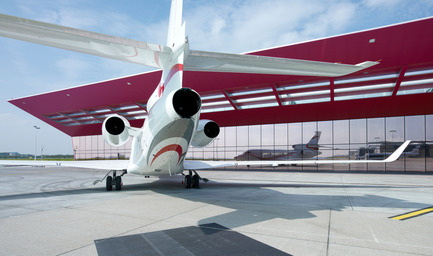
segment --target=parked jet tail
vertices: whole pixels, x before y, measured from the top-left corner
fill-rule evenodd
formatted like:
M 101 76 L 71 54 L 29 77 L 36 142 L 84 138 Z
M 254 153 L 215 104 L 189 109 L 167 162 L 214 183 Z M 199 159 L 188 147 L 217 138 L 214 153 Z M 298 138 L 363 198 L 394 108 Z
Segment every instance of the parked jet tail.
M 317 148 L 317 150 L 319 146 L 318 145 L 319 140 L 321 135 L 321 131 L 316 131 L 315 134 L 310 140 L 307 144 L 307 148 Z

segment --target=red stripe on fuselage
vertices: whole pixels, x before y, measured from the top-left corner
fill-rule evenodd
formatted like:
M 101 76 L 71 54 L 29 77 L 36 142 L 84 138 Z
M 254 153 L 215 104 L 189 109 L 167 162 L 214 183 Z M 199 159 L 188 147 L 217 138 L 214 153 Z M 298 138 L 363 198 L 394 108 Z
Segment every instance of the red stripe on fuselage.
M 165 84 L 168 84 L 173 76 L 178 72 L 181 71 L 183 71 L 183 64 L 177 63 L 179 64 L 174 65 L 170 70 L 168 75 L 164 82 L 159 84 L 158 87 L 158 97 L 162 97 L 161 96 L 165 88 Z
M 179 64 L 174 65 L 171 69 L 165 81 L 166 84 L 168 84 L 171 79 L 177 72 L 182 71 L 183 71 L 183 64 L 177 63 Z
M 153 163 L 161 154 L 171 151 L 177 152 L 179 156 L 177 164 L 179 164 L 183 151 L 182 147 L 180 145 L 176 144 L 172 144 L 167 146 L 166 146 L 159 151 L 154 157 L 151 163 L 151 167 Z

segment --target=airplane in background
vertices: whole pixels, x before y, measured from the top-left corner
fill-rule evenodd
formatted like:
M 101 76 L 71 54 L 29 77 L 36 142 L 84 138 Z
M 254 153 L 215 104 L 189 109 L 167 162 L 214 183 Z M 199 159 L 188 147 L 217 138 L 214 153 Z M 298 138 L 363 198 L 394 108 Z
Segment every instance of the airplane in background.
M 358 154 L 356 158 L 356 159 L 381 160 L 386 158 L 390 156 L 392 154 L 389 152 L 375 152 L 379 149 L 375 147 L 370 147 L 368 148 L 363 148 L 358 150 Z M 402 156 L 409 157 L 413 157 L 413 158 L 422 156 L 421 155 L 420 150 L 421 145 L 417 145 L 411 149 L 413 150 L 407 149 L 411 151 L 404 152 L 400 155 Z
M 315 157 L 321 154 L 318 143 L 321 135 L 321 131 L 316 131 L 314 136 L 310 140 L 307 144 L 298 144 L 292 145 L 293 150 L 282 150 L 260 149 L 250 149 L 246 151 L 242 154 L 235 157 L 234 159 L 238 161 L 259 160 L 267 161 L 274 160 L 296 160 L 307 159 Z
M 117 191 L 122 189 L 122 176 L 127 173 L 148 176 L 156 176 L 182 174 L 187 170 L 184 183 L 186 188 L 198 188 L 201 178 L 195 170 L 238 165 L 263 165 L 337 163 L 350 163 L 356 161 L 336 160 L 298 160 L 288 161 L 282 160 L 266 161 L 190 161 L 185 159 L 189 146 L 204 147 L 208 145 L 218 136 L 220 128 L 216 122 L 209 120 L 200 120 L 201 96 L 191 88 L 183 87 L 183 71 L 226 72 L 333 77 L 345 75 L 362 70 L 379 63 L 367 61 L 356 65 L 352 65 L 250 55 L 234 54 L 189 50 L 189 41 L 185 33 L 185 24 L 182 20 L 182 0 L 172 0 L 167 41 L 167 45 L 160 45 L 122 38 L 51 24 L 0 14 L 0 35 L 6 37 L 94 55 L 153 67 L 162 69 L 162 77 L 147 102 L 148 115 L 142 127 L 132 127 L 126 118 L 117 114 L 106 117 L 102 125 L 102 133 L 106 141 L 113 146 L 122 146 L 132 137 L 131 155 L 129 160 L 66 161 L 62 162 L 38 161 L 37 165 L 77 167 L 110 170 L 101 181 L 106 180 L 106 190 L 113 190 L 113 185 Z M 384 160 L 360 160 L 355 162 L 391 162 L 396 160 L 411 141 L 405 141 L 391 156 Z M 0 161 L 0 165 L 36 165 L 32 161 Z

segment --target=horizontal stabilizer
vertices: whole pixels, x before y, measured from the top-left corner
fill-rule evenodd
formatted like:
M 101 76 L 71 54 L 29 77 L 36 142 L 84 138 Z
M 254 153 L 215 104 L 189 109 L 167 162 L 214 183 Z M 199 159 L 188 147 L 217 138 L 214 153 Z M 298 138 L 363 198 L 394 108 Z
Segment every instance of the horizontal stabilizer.
M 363 163 L 387 163 L 395 161 L 399 158 L 410 142 L 410 139 L 404 143 L 386 159 L 382 160 L 305 160 L 283 161 L 209 161 L 187 160 L 184 161 L 184 169 L 189 170 L 195 170 L 217 168 L 233 166 L 243 166 L 266 165 L 274 166 L 283 165 L 290 165 L 295 164 L 299 165 L 312 164 L 340 164 Z M 0 160 L 0 166 L 52 166 L 71 167 L 95 169 L 110 170 L 127 170 L 128 160 L 104 160 L 82 161 L 36 161 L 4 160 Z
M 170 57 L 172 51 L 170 47 L 102 34 L 68 27 L 51 24 L 12 16 L 0 14 L 0 36 L 36 43 L 49 46 L 123 61 L 154 67 L 161 68 L 161 64 Z M 354 65 L 321 62 L 251 55 L 221 53 L 201 51 L 190 51 L 184 65 L 184 71 L 200 71 L 246 73 L 292 75 L 336 77 L 345 75 L 359 71 L 379 63 L 369 61 Z M 173 7 L 176 15 L 171 18 L 173 25 L 169 34 L 169 40 L 174 40 L 178 33 L 182 34 L 178 24 L 181 20 L 181 1 L 174 3 Z
M 0 36 L 36 43 L 49 46 L 113 59 L 123 61 L 160 68 L 161 59 L 167 58 L 171 52 L 169 47 L 123 38 L 82 30 L 42 22 L 1 14 L 0 15 Z
M 193 71 L 223 72 L 244 73 L 270 74 L 283 75 L 321 76 L 328 77 L 338 77 L 356 72 L 378 64 L 378 62 L 367 61 L 356 65 L 352 65 L 332 63 L 283 58 L 260 56 L 252 55 L 234 54 L 200 51 L 190 51 L 184 65 L 184 70 Z

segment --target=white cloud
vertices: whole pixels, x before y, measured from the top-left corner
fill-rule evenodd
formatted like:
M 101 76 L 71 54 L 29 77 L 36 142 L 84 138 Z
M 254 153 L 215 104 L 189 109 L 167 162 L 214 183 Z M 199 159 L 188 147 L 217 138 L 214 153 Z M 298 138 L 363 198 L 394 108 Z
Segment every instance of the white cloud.
M 306 40 L 340 32 L 346 28 L 356 12 L 357 4 L 345 1 L 289 1 L 276 0 L 272 1 L 257 1 L 223 2 L 210 6 L 202 6 L 192 10 L 185 14 L 187 21 L 187 29 L 193 49 L 199 48 L 209 50 L 218 50 L 236 52 L 243 52 Z
M 404 1 L 405 0 L 364 0 L 365 5 L 369 7 L 375 7 L 392 6 L 397 5 Z M 409 1 L 412 2 L 414 1 Z
M 303 33 L 304 37 L 308 38 L 312 38 L 324 36 L 329 34 L 333 34 L 340 33 L 348 26 L 355 15 L 356 11 L 356 5 L 351 3 L 340 3 L 328 4 L 325 8 L 321 9 L 324 11 L 319 12 L 314 15 L 314 19 L 309 20 L 304 27 Z
M 357 4 L 343 0 L 321 1 L 317 0 L 305 1 L 289 1 L 281 0 L 259 1 L 221 1 L 198 5 L 191 7 L 185 2 L 184 15 L 187 25 L 187 30 L 190 40 L 192 49 L 213 50 L 218 50 L 234 52 L 243 52 L 306 40 L 327 35 L 331 33 L 337 33 L 347 25 L 354 14 Z M 65 2 L 45 8 L 39 12 L 33 12 L 31 17 L 42 21 L 135 39 L 162 44 L 165 43 L 167 30 L 167 17 L 144 24 L 143 21 L 122 12 L 117 12 L 107 9 L 84 8 L 69 2 Z
M 82 77 L 83 73 L 84 73 L 91 68 L 91 63 L 76 56 L 70 56 L 67 58 L 63 58 L 56 61 L 55 65 L 57 68 L 58 73 L 57 74 L 65 78 L 66 79 L 72 80 L 76 80 L 78 78 Z
M 397 22 L 416 19 L 424 17 L 432 16 L 433 8 L 433 1 L 429 0 L 415 0 L 411 1 L 399 0 L 363 0 L 361 3 L 364 13 L 369 13 L 372 20 L 376 22 L 379 20 L 393 20 Z
M 144 38 L 134 38 L 136 34 L 141 34 L 141 31 L 146 31 L 147 24 L 142 24 L 143 20 L 136 20 L 132 15 L 108 8 L 104 9 L 99 6 L 96 9 L 94 6 L 74 1 L 60 1 L 55 4 L 47 3 L 38 4 L 38 3 L 32 1 L 28 1 L 19 6 L 21 10 L 26 15 L 25 17 L 44 22 L 65 26 L 102 33 L 123 37 L 142 40 Z

